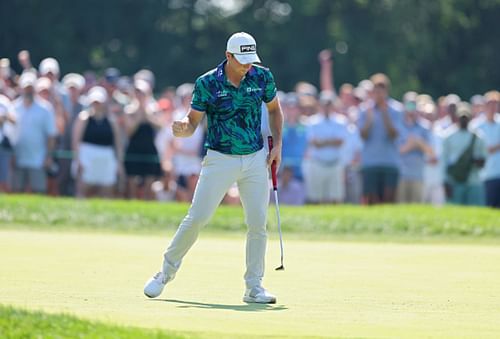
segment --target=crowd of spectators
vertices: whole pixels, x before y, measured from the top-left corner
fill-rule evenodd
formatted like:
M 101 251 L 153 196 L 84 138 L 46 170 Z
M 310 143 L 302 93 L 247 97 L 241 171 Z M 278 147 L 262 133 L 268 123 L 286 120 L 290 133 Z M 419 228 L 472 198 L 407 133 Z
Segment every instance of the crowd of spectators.
M 467 101 L 452 93 L 436 98 L 409 90 L 399 101 L 390 96 L 391 82 L 386 75 L 379 73 L 354 85 L 345 83 L 337 90 L 334 84 L 333 60 L 330 51 L 319 52 L 319 88 L 308 82 L 298 82 L 292 92 L 278 92 L 285 119 L 283 134 L 283 159 L 279 174 L 279 188 L 280 202 L 286 204 L 327 204 L 426 203 L 441 205 L 447 202 L 458 204 L 500 206 L 500 94 L 497 89 L 473 96 Z M 58 61 L 47 57 L 36 68 L 32 65 L 28 51 L 20 51 L 17 61 L 22 70 L 19 75 L 14 72 L 10 60 L 0 59 L 0 192 L 32 192 L 59 196 L 123 198 L 191 202 L 204 154 L 204 128 L 199 128 L 190 138 L 174 138 L 171 131 L 172 122 L 183 117 L 190 106 L 193 84 L 189 83 L 163 89 L 155 89 L 155 76 L 150 70 L 143 69 L 130 76 L 122 75 L 117 68 L 107 68 L 100 78 L 94 72 L 61 74 Z M 228 191 L 224 203 L 239 203 L 237 186 Z M 264 138 L 269 134 L 264 104 L 262 130 Z

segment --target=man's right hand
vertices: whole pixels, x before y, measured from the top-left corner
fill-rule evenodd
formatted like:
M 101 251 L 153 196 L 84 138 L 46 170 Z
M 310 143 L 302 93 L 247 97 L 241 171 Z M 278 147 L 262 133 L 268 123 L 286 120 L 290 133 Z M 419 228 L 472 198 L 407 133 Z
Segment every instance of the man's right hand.
M 173 122 L 172 129 L 174 136 L 179 137 L 187 137 L 192 135 L 193 131 L 192 132 L 192 127 L 188 121 L 184 120 L 178 120 Z

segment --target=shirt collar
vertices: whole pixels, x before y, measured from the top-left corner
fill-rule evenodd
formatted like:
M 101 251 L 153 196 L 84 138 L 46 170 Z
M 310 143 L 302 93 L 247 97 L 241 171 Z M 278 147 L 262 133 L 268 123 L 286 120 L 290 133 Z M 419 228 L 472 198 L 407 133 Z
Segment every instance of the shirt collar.
M 227 62 L 227 59 L 224 59 L 217 67 L 216 72 L 216 76 L 217 80 L 224 82 L 227 81 L 226 75 L 225 72 L 225 66 Z M 249 70 L 245 76 L 242 80 L 243 81 L 245 80 L 247 76 L 252 76 L 254 75 L 256 71 L 254 66 L 252 66 Z

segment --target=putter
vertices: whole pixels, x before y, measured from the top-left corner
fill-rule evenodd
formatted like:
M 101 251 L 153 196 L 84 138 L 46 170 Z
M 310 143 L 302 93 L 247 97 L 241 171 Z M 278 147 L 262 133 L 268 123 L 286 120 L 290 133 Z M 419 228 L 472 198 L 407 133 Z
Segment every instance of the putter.
M 284 270 L 283 259 L 284 256 L 282 235 L 280 218 L 279 205 L 277 189 L 277 175 L 276 170 L 277 170 L 275 161 L 273 161 L 271 165 L 271 169 L 273 188 L 275 200 L 275 204 L 277 220 L 279 235 L 280 240 L 281 260 L 281 266 L 278 267 L 274 270 Z M 272 136 L 268 136 L 268 141 L 269 151 L 271 151 L 273 147 L 273 140 Z

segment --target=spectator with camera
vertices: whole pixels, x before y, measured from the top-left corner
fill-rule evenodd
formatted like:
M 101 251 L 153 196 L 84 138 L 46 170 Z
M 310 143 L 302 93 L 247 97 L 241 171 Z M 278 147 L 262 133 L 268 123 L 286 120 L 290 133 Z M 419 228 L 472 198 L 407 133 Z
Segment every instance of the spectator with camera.
M 469 130 L 468 126 L 472 116 L 472 112 L 469 103 L 461 102 L 456 105 L 456 113 L 457 123 L 447 130 L 448 133 L 443 143 L 443 162 L 447 176 L 445 185 L 447 197 L 450 203 L 464 205 L 484 205 L 484 191 L 482 183 L 480 179 L 479 172 L 484 165 L 487 154 L 485 143 L 477 134 Z

